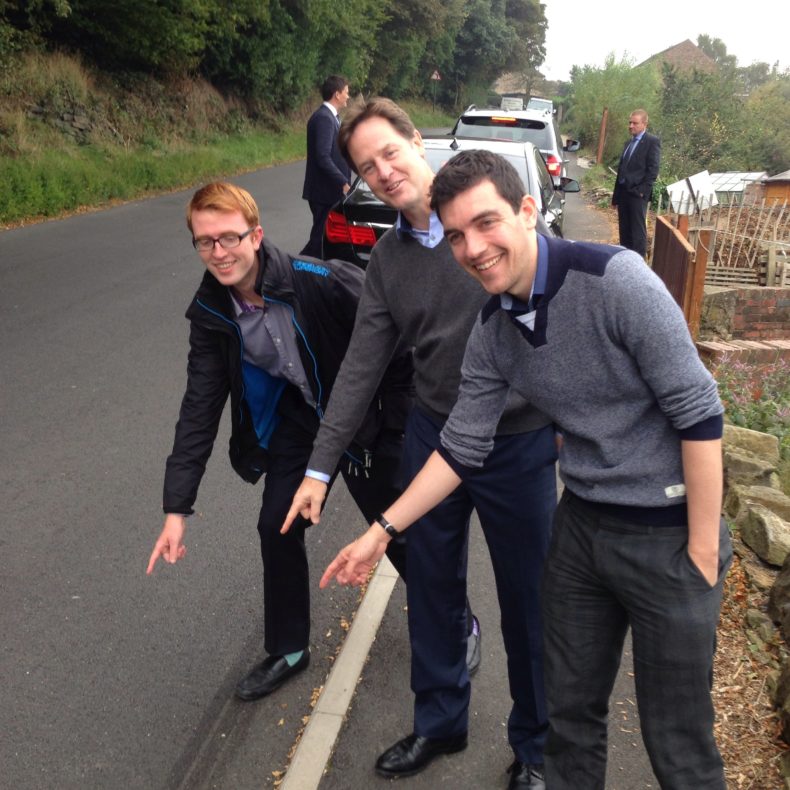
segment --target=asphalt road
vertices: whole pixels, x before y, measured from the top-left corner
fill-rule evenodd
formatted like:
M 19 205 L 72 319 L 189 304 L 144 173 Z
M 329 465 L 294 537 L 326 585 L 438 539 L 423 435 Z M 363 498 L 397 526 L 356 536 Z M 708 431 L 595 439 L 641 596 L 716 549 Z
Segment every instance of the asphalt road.
M 187 534 L 188 555 L 178 566 L 158 567 L 152 578 L 145 575 L 147 560 L 161 525 L 162 474 L 185 381 L 188 326 L 182 315 L 202 275 L 202 265 L 191 247 L 183 213 L 192 190 L 0 233 L 0 304 L 2 436 L 0 443 L 0 486 L 4 525 L 0 534 L 0 634 L 0 786 L 24 790 L 88 788 L 270 787 L 274 772 L 284 767 L 314 689 L 322 684 L 359 593 L 333 589 L 313 597 L 313 661 L 302 682 L 286 686 L 262 704 L 245 705 L 231 699 L 234 682 L 261 654 L 261 566 L 255 526 L 260 492 L 233 475 L 226 458 L 228 424 L 224 421 Z M 265 232 L 281 247 L 297 252 L 307 239 L 311 222 L 306 202 L 300 199 L 303 162 L 237 177 L 259 202 Z M 362 525 L 344 490 L 330 500 L 322 528 L 310 531 L 309 550 L 316 575 Z
M 312 664 L 302 678 L 255 705 L 236 702 L 231 693 L 238 676 L 261 655 L 261 571 L 255 523 L 260 492 L 237 479 L 226 460 L 227 424 L 223 423 L 187 535 L 188 557 L 175 567 L 158 567 L 153 577 L 144 576 L 147 559 L 161 524 L 161 477 L 185 380 L 187 324 L 182 315 L 203 273 L 182 218 L 192 190 L 0 233 L 0 330 L 2 427 L 0 482 L 3 508 L 0 633 L 0 786 L 21 790 L 115 788 L 270 788 L 285 765 L 315 689 L 322 684 L 358 598 L 354 590 L 317 591 L 317 576 L 337 550 L 363 526 L 342 485 L 333 492 L 322 523 L 307 538 L 314 578 Z M 378 786 L 370 768 L 377 753 L 409 730 L 411 705 L 403 589 L 398 583 L 322 790 Z M 502 787 L 509 756 L 503 726 L 507 691 L 496 604 L 488 560 L 478 530 L 472 531 L 469 593 L 484 622 L 484 664 L 474 682 L 472 744 L 465 754 L 439 761 L 409 786 Z M 302 162 L 236 177 L 260 202 L 264 230 L 274 243 L 293 252 L 301 248 L 310 230 L 309 212 L 301 194 Z M 613 704 L 613 789 L 650 787 L 625 665 Z M 568 198 L 566 236 L 607 241 L 607 230 L 574 194 Z

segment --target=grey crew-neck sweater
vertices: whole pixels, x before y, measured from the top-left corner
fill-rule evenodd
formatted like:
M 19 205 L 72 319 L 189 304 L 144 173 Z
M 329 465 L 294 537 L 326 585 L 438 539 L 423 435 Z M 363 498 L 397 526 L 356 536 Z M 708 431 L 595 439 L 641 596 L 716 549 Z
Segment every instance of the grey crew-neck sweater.
M 360 420 L 369 405 L 391 356 L 399 342 L 414 349 L 416 405 L 442 424 L 456 401 L 465 346 L 476 316 L 487 299 L 485 290 L 456 263 L 445 239 L 434 249 L 425 248 L 409 236 L 399 237 L 393 228 L 376 243 L 371 256 L 351 342 L 333 387 L 332 395 L 307 468 L 331 475 L 340 456 L 351 441 Z M 515 394 L 507 403 L 496 430 L 497 434 L 516 434 L 549 425 L 550 420 Z

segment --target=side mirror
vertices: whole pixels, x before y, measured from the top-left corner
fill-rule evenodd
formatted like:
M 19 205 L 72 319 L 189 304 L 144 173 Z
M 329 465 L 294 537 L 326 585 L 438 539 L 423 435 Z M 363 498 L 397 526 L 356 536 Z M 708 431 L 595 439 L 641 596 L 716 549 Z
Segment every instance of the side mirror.
M 560 182 L 559 191 L 566 193 L 577 193 L 581 191 L 580 185 L 577 180 L 567 177 L 561 177 Z
M 564 145 L 563 150 L 570 152 L 575 152 L 579 150 L 581 146 L 579 141 L 568 139 Z

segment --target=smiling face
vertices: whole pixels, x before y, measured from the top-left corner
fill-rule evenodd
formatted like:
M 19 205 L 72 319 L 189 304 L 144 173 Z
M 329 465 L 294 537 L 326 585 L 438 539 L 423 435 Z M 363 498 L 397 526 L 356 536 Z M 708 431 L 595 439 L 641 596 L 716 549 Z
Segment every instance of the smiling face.
M 253 292 L 258 268 L 257 251 L 260 247 L 263 234 L 262 228 L 258 224 L 251 233 L 241 240 L 240 246 L 230 249 L 226 249 L 216 242 L 211 250 L 198 253 L 209 271 L 222 285 L 233 287 L 242 294 Z M 243 234 L 250 228 L 241 211 L 224 212 L 210 209 L 192 211 L 191 217 L 192 229 L 194 238 L 218 238 L 225 234 Z
M 421 137 L 416 130 L 411 138 L 405 138 L 384 118 L 374 116 L 358 124 L 348 142 L 348 152 L 356 167 L 357 171 L 377 197 L 386 204 L 402 212 L 413 225 L 422 226 L 421 219 L 429 214 L 429 191 L 433 178 L 433 173 L 423 157 L 424 150 Z
M 535 230 L 538 211 L 532 196 L 525 196 L 517 213 L 499 194 L 491 180 L 484 180 L 441 205 L 441 217 L 447 240 L 458 263 L 478 281 L 489 294 L 509 293 L 525 301 L 529 298 L 537 263 L 537 241 Z

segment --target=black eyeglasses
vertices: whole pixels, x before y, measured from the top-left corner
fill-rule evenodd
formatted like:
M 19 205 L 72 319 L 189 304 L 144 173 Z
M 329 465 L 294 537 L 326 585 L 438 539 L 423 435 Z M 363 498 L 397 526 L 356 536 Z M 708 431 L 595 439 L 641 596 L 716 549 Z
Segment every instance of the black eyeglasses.
M 232 233 L 226 233 L 217 238 L 209 237 L 192 238 L 193 247 L 198 251 L 203 252 L 212 251 L 217 243 L 224 249 L 232 249 L 238 247 L 243 239 L 255 230 L 255 228 L 251 228 L 242 234 Z

